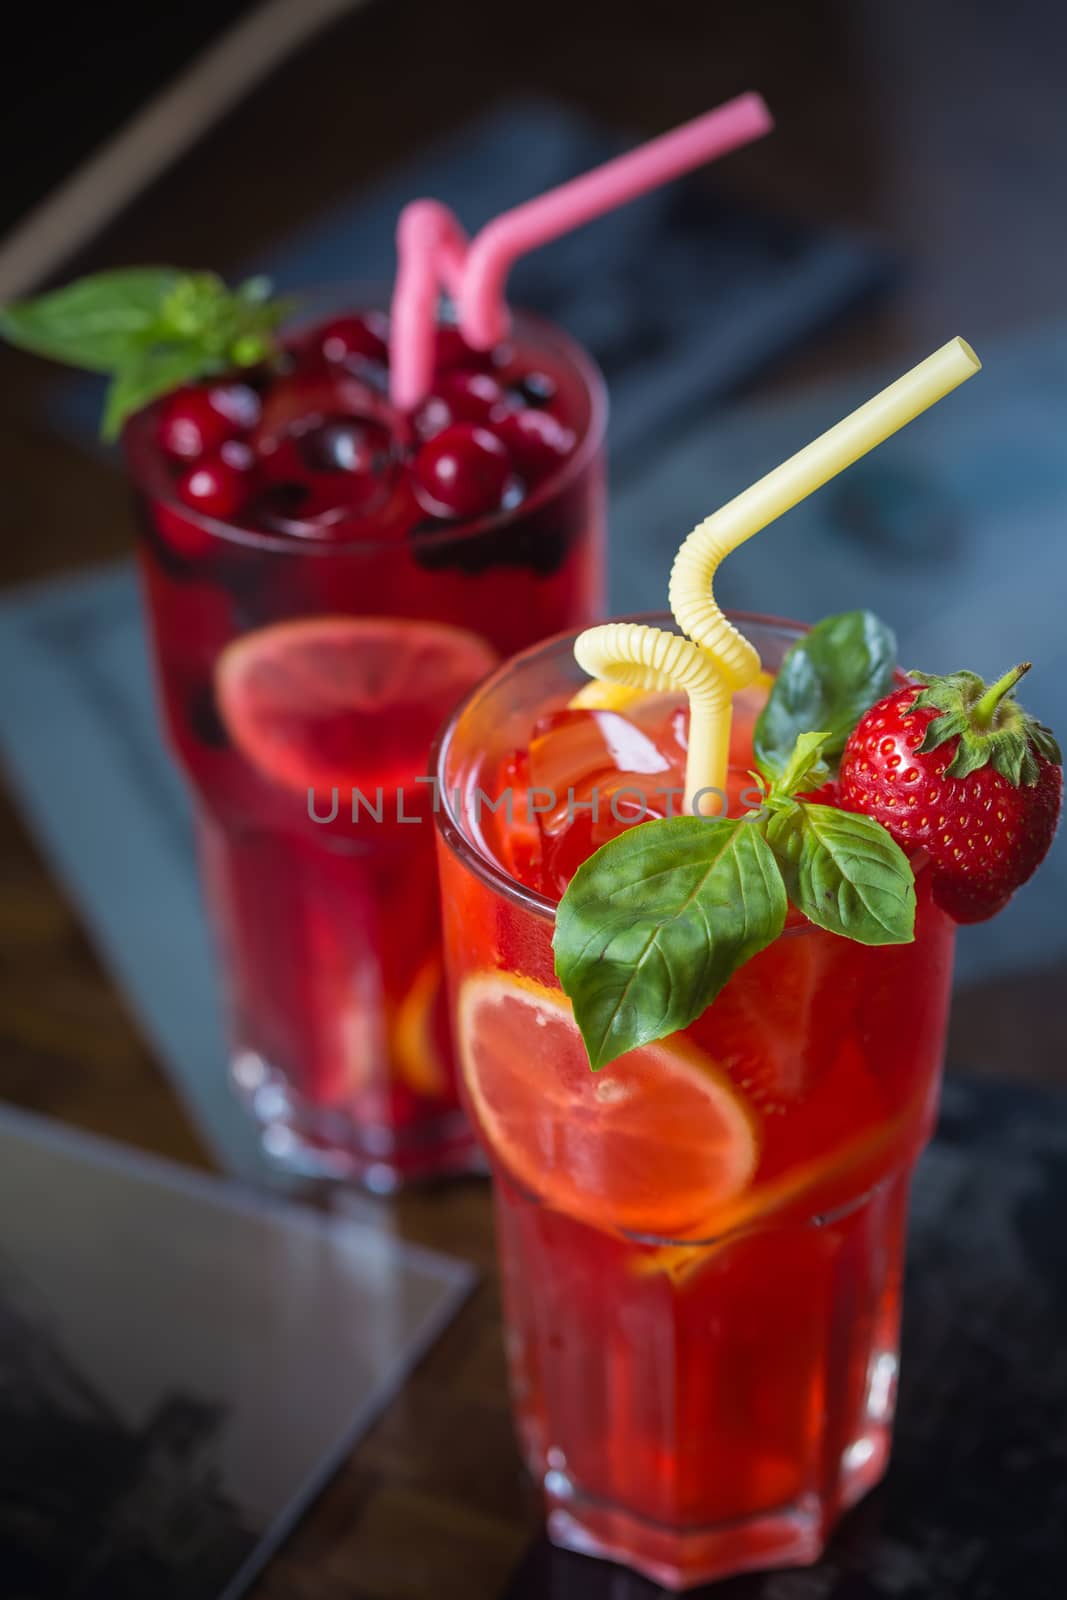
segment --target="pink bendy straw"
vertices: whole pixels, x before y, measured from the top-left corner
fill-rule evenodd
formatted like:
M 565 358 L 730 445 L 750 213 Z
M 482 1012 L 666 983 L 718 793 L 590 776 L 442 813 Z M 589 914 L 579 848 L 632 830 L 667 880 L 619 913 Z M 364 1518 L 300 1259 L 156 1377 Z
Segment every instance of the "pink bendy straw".
M 508 273 L 517 258 L 623 204 L 768 133 L 774 124 L 763 97 L 751 92 L 492 220 L 471 241 L 447 206 L 432 200 L 419 200 L 405 207 L 397 224 L 398 268 L 392 304 L 390 346 L 392 399 L 399 409 L 409 410 L 427 396 L 432 383 L 438 294 L 443 288 L 455 302 L 461 335 L 473 349 L 489 349 L 506 335 L 510 321 L 504 293 Z

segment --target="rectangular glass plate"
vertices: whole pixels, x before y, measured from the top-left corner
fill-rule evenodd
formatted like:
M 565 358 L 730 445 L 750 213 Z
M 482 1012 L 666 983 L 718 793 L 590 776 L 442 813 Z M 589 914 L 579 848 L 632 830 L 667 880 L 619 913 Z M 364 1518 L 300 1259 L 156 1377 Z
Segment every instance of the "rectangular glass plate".
M 121 1595 L 164 1595 L 170 1600 L 232 1600 L 260 1567 L 460 1306 L 475 1277 L 468 1265 L 398 1242 L 367 1222 L 327 1219 L 311 1210 L 253 1197 L 243 1190 L 8 1109 L 0 1115 L 0 1589 L 22 1600 L 112 1600 Z

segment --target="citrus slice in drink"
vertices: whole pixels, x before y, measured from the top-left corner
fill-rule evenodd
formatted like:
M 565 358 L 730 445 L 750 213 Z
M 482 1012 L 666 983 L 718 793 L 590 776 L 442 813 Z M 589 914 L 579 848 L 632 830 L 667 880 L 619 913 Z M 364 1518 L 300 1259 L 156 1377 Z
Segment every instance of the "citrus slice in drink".
M 402 1080 L 410 1089 L 427 1098 L 442 1098 L 449 1090 L 449 1079 L 444 1057 L 444 1042 L 447 1038 L 448 1024 L 443 968 L 440 956 L 435 953 L 425 958 L 398 1008 L 390 1030 L 391 1055 Z
M 908 1169 L 919 1153 L 930 1092 L 928 1085 L 892 1113 L 869 1093 L 862 1107 L 850 1118 L 847 1086 L 865 1071 L 859 1047 L 850 1040 L 835 1085 L 842 1108 L 831 1138 L 818 1155 L 792 1160 L 775 1175 L 754 1184 L 691 1231 L 692 1243 L 673 1243 L 635 1252 L 630 1268 L 638 1277 L 664 1272 L 681 1285 L 730 1243 L 732 1235 L 770 1220 L 804 1226 L 816 1218 L 826 1220 L 862 1205 L 878 1185 Z M 813 1128 L 816 1149 L 821 1130 Z
M 621 710 L 643 697 L 647 691 L 605 679 L 590 679 L 567 703 L 569 709 L 612 710 Z
M 828 988 L 834 969 L 831 936 L 814 934 L 810 931 L 779 940 L 756 958 L 760 964 L 736 974 L 691 1030 L 697 1047 L 709 1051 L 759 1109 L 773 1112 L 806 1100 L 828 1067 L 837 1035 L 836 1017 L 848 998 Z
M 651 1045 L 630 1052 L 597 1073 L 592 1072 L 570 1006 L 560 993 L 525 980 L 494 973 L 469 978 L 460 993 L 458 1022 L 463 1071 L 472 1106 L 491 1149 L 517 1182 L 555 1209 L 601 1228 L 672 1238 L 687 1231 L 743 1191 L 754 1173 L 758 1152 L 756 1125 L 747 1105 L 725 1075 L 705 1055 L 677 1042 Z
M 440 723 L 470 688 L 494 666 L 496 657 L 488 644 L 471 632 L 443 624 L 384 617 L 323 616 L 275 624 L 239 637 L 222 652 L 216 667 L 217 697 L 222 719 L 235 745 L 261 774 L 290 790 L 329 789 L 335 786 L 393 790 L 424 776 L 427 752 Z

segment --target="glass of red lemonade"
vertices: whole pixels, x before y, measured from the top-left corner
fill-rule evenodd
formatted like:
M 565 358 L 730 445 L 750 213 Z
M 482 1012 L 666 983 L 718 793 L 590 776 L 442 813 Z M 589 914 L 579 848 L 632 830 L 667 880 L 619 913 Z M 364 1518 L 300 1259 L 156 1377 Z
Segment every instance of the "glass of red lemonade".
M 581 862 L 631 823 L 680 810 L 689 713 L 683 697 L 649 692 L 617 710 L 569 707 L 585 680 L 567 634 L 525 652 L 475 690 L 451 721 L 438 746 L 439 846 L 447 954 L 466 1102 L 492 1167 L 514 1407 L 522 1452 L 545 1497 L 551 1539 L 574 1549 L 615 1558 L 676 1589 L 740 1571 L 815 1560 L 839 1516 L 885 1472 L 895 1403 L 903 1253 L 909 1182 L 936 1115 L 955 931 L 918 871 L 915 942 L 874 948 L 835 936 L 792 912 L 779 938 L 737 971 L 715 1002 L 688 1028 L 594 1072 L 555 974 L 552 945 L 556 905 Z M 753 724 L 768 691 L 767 675 L 735 699 L 728 790 L 731 816 L 760 803 L 751 776 Z M 773 675 L 801 628 L 747 616 L 737 620 Z M 676 632 L 670 617 L 645 619 Z
M 456 1093 L 443 991 L 428 752 L 436 728 L 464 694 L 505 654 L 598 615 L 602 590 L 604 387 L 592 360 L 555 327 L 519 313 L 507 342 L 484 354 L 470 350 L 452 324 L 438 326 L 433 394 L 411 415 L 390 406 L 386 318 L 373 297 L 295 328 L 274 365 L 178 390 L 131 419 L 124 436 L 139 505 L 139 554 L 167 736 L 192 791 L 204 886 L 229 1002 L 232 1078 L 275 1160 L 308 1174 L 358 1179 L 375 1189 L 470 1166 L 476 1151 Z

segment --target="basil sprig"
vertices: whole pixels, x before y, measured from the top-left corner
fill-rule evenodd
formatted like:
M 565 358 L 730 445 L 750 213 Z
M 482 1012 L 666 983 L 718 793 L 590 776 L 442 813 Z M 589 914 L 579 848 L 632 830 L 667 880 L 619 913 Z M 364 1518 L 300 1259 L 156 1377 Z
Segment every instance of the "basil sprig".
M 818 927 L 871 946 L 908 942 L 914 937 L 915 885 L 909 861 L 884 827 L 872 818 L 826 805 L 801 801 L 776 811 L 767 827 L 767 841 L 773 853 L 790 901 Z
M 781 934 L 787 911 L 786 892 L 763 829 L 744 820 L 680 817 L 640 824 L 601 847 L 579 867 L 559 905 L 554 943 L 556 969 L 564 991 L 570 996 L 594 1071 L 635 1046 L 656 1040 L 692 1022 L 716 996 L 738 967 Z
M 831 767 L 841 755 L 848 737 L 863 713 L 892 690 L 897 645 L 893 632 L 870 611 L 857 610 L 825 618 L 801 637 L 785 656 L 755 729 L 754 748 L 757 765 L 767 778 L 779 771 L 801 733 L 816 728 L 827 732 L 824 756 Z
M 101 427 L 103 438 L 114 439 L 129 416 L 161 395 L 196 379 L 259 364 L 277 352 L 276 328 L 290 310 L 290 303 L 272 298 L 269 279 L 251 278 L 231 291 L 215 273 L 186 273 L 172 268 L 133 268 L 104 271 L 38 297 L 0 309 L 0 334 L 14 344 L 46 357 L 111 376 Z
M 629 1050 L 664 1037 L 697 1019 L 741 966 L 782 934 L 790 902 L 818 927 L 867 945 L 906 943 L 913 940 L 916 900 L 913 870 L 905 854 L 878 821 L 809 798 L 824 783 L 856 720 L 892 684 L 891 634 L 868 613 L 851 613 L 820 625 L 794 647 L 786 685 L 774 709 L 775 687 L 763 716 L 761 807 L 739 818 L 678 817 L 639 824 L 605 844 L 579 867 L 558 907 L 554 945 L 557 975 L 570 998 L 594 1071 Z M 829 728 L 789 732 L 806 705 L 831 712 Z

